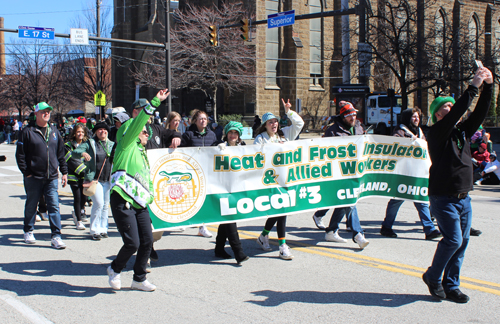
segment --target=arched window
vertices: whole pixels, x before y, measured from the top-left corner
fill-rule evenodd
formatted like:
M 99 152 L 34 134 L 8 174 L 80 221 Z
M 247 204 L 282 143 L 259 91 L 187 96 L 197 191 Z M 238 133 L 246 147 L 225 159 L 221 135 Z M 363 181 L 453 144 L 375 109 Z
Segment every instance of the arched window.
M 279 59 L 279 28 L 267 28 L 266 31 L 266 86 L 277 86 L 277 70 Z M 275 14 L 279 12 L 279 0 L 266 0 L 266 16 L 271 14 Z
M 473 15 L 469 21 L 469 55 L 469 59 L 471 60 L 478 59 L 479 55 L 479 20 L 477 14 L 473 14 Z
M 437 61 L 442 64 L 445 56 L 446 50 L 445 48 L 446 44 L 446 36 L 447 38 L 446 31 L 447 33 L 446 26 L 446 19 L 445 13 L 443 9 L 439 9 L 436 13 L 434 22 L 435 30 L 435 37 L 436 57 Z
M 323 33 L 322 18 L 316 18 L 314 19 L 310 19 L 310 42 L 309 46 L 310 54 L 310 67 L 311 85 L 315 86 L 319 86 L 323 87 L 323 50 L 322 52 L 323 44 Z M 317 13 L 323 11 L 322 4 L 322 0 L 309 0 L 309 7 L 310 13 Z

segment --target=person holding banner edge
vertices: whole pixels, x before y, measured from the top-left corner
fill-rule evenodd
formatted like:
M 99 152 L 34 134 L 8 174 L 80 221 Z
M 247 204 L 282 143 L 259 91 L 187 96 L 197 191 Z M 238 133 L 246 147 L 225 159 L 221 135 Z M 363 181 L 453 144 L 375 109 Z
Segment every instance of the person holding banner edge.
M 287 141 L 295 140 L 304 126 L 304 122 L 300 115 L 289 108 L 291 108 L 290 99 L 286 103 L 282 97 L 282 101 L 286 115 L 288 116 L 293 125 L 282 128 L 279 127 L 279 118 L 270 112 L 265 113 L 262 117 L 262 125 L 257 129 L 254 144 L 277 143 L 283 143 Z M 269 217 L 260 236 L 258 237 L 257 242 L 265 251 L 270 251 L 272 250 L 269 244 L 269 234 L 276 223 L 277 229 L 279 245 L 279 257 L 285 260 L 292 260 L 293 256 L 286 244 L 285 234 L 286 236 L 286 216 Z
M 469 302 L 469 297 L 460 291 L 460 272 L 470 235 L 472 210 L 471 205 L 471 199 L 468 192 L 473 190 L 473 167 L 471 159 L 470 139 L 486 117 L 491 102 L 493 83 L 492 71 L 479 65 L 471 84 L 457 101 L 450 97 L 438 97 L 432 103 L 429 110 L 433 123 L 427 134 L 429 154 L 432 163 L 429 175 L 429 189 L 430 211 L 437 221 L 443 237 L 437 246 L 432 263 L 422 277 L 432 296 L 441 299 L 446 298 L 457 303 L 465 303 Z M 478 94 L 481 84 L 483 88 L 474 110 L 467 120 L 459 123 L 462 116 L 466 113 L 474 98 Z
M 401 123 L 394 128 L 393 136 L 399 137 L 416 139 L 419 138 L 425 140 L 425 135 L 419 126 L 421 118 L 421 112 L 419 108 L 405 109 L 401 114 Z M 425 235 L 425 240 L 432 240 L 442 236 L 440 232 L 435 227 L 433 222 L 430 217 L 429 204 L 425 203 L 414 202 L 414 205 L 417 210 Z M 388 204 L 386 210 L 386 215 L 381 227 L 380 234 L 385 237 L 396 238 L 397 234 L 393 231 L 392 227 L 394 223 L 400 207 L 405 201 L 401 199 L 391 199 Z
M 155 98 L 141 110 L 138 115 L 121 126 L 117 134 L 117 141 L 111 178 L 111 194 L 110 201 L 113 217 L 122 238 L 124 244 L 111 264 L 107 269 L 109 285 L 116 290 L 121 289 L 121 281 L 120 274 L 133 254 L 137 252 L 134 267 L 134 274 L 131 288 L 146 291 L 153 291 L 157 288 L 146 279 L 146 267 L 150 254 L 153 239 L 150 216 L 147 207 L 154 199 L 154 190 L 150 175 L 150 167 L 145 148 L 149 135 L 145 125 L 161 102 L 167 98 L 170 93 L 165 89 L 158 92 Z

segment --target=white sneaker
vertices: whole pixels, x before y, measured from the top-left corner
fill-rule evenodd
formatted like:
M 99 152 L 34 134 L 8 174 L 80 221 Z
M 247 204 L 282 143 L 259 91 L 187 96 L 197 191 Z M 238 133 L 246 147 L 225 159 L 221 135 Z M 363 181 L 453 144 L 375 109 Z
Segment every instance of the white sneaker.
M 156 288 L 156 286 L 152 284 L 147 280 L 146 280 L 142 282 L 138 282 L 134 280 L 132 282 L 131 289 L 141 290 L 144 291 L 149 291 L 147 292 L 154 291 Z
M 331 242 L 343 243 L 347 243 L 347 240 L 344 239 L 338 235 L 338 230 L 334 232 L 334 231 L 327 232 L 325 235 L 325 240 Z
M 115 290 L 120 290 L 121 288 L 121 282 L 120 273 L 118 273 L 114 272 L 110 265 L 109 267 L 108 265 L 107 272 L 109 279 L 108 281 L 110 286 Z
M 268 235 L 264 236 L 262 234 L 258 237 L 257 242 L 260 245 L 264 251 L 272 251 L 272 249 L 270 246 L 269 241 L 269 237 Z
M 36 242 L 35 236 L 34 235 L 32 231 L 28 232 L 25 232 L 24 235 L 24 240 L 26 244 L 35 244 Z
M 205 225 L 203 225 L 199 227 L 199 230 L 198 235 L 201 236 L 209 238 L 213 236 L 211 232 L 207 229 Z
M 35 221 L 38 222 L 42 221 L 41 220 L 41 218 L 37 213 Z
M 291 260 L 295 257 L 291 254 L 289 247 L 285 244 L 283 244 L 279 246 L 279 257 L 285 260 Z
M 72 212 L 72 216 L 75 226 L 77 226 L 78 221 L 76 215 L 74 211 Z
M 146 271 L 147 273 L 151 273 L 152 269 L 151 264 L 151 259 L 148 259 L 148 261 L 146 267 Z
M 313 219 L 317 228 L 320 229 L 324 229 L 326 228 L 322 221 L 322 218 L 324 217 L 318 217 L 314 215 L 313 214 Z
M 48 220 L 48 215 L 45 211 L 45 213 L 40 213 L 40 215 L 41 219 L 45 221 Z
M 57 249 L 64 249 L 66 248 L 66 244 L 64 243 L 60 237 L 56 237 L 51 239 L 51 246 Z
M 80 221 L 78 221 L 76 227 L 77 230 L 85 230 L 86 228 L 84 224 Z
M 360 249 L 364 249 L 369 243 L 368 239 L 367 241 L 366 239 L 362 233 L 358 233 L 354 238 L 354 241 L 359 245 Z

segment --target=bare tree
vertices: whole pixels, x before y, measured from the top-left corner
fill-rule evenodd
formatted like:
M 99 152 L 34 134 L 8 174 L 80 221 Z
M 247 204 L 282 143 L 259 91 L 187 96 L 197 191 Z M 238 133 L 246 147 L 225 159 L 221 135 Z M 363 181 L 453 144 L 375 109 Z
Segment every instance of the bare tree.
M 225 26 L 237 23 L 241 19 L 250 17 L 242 2 L 229 3 L 221 2 L 218 7 L 202 7 L 187 3 L 184 9 L 175 14 L 175 26 L 171 31 L 171 46 L 172 84 L 174 89 L 185 88 L 202 90 L 207 96 L 212 95 L 214 102 L 214 117 L 217 118 L 216 106 L 217 100 L 217 89 L 222 88 L 229 94 L 251 87 L 255 87 L 255 50 L 253 46 L 246 46 L 240 36 L 239 27 L 218 29 L 218 46 L 214 47 L 209 43 L 209 26 Z M 142 64 L 135 72 L 135 78 L 141 83 L 157 88 L 161 88 L 164 82 L 165 76 L 164 62 L 165 58 L 164 52 L 157 51 L 150 54 L 146 64 Z
M 461 70 L 460 66 L 472 66 L 472 62 L 477 56 L 477 50 L 472 49 L 479 36 L 480 32 L 472 38 L 468 32 L 468 27 L 466 23 L 460 22 L 453 27 L 449 24 L 451 17 L 440 17 L 436 0 L 417 1 L 399 0 L 379 0 L 377 1 L 366 1 L 368 5 L 366 31 L 366 42 L 369 46 L 375 66 L 372 79 L 380 89 L 397 88 L 402 95 L 403 107 L 408 107 L 408 94 L 421 90 L 431 89 L 436 96 L 446 91 L 455 83 L 470 79 L 473 72 L 472 68 Z M 355 57 L 364 51 L 353 50 L 350 54 Z M 351 34 L 356 37 L 359 33 L 359 29 L 352 29 Z
M 38 41 L 31 43 L 23 41 L 9 47 L 9 53 L 11 57 L 11 61 L 6 70 L 7 74 L 3 77 L 8 82 L 2 82 L 2 86 L 3 90 L 0 94 L 3 101 L 9 103 L 17 109 L 21 117 L 25 111 L 29 111 L 36 104 L 43 101 L 50 103 L 58 98 L 64 98 L 65 94 L 62 85 L 64 70 L 56 67 L 60 59 L 59 50 L 57 46 L 47 46 L 48 44 Z
M 65 84 L 66 89 L 71 96 L 82 101 L 92 101 L 96 92 L 98 82 L 97 77 L 97 67 L 96 60 L 97 50 L 96 41 L 90 41 L 90 46 L 80 46 L 70 45 L 65 48 L 64 53 L 64 66 L 67 78 Z M 102 78 L 101 89 L 106 96 L 108 101 L 112 100 L 111 77 L 111 64 L 110 60 L 111 54 L 110 46 L 101 46 L 102 50 L 102 55 L 101 74 Z M 85 10 L 83 15 L 76 18 L 71 24 L 76 28 L 81 28 L 88 29 L 90 35 L 97 35 L 96 22 L 96 10 L 94 4 L 88 3 L 88 10 Z M 100 14 L 100 31 L 101 37 L 109 37 L 111 28 L 109 24 L 109 19 L 110 11 L 109 7 L 100 8 Z

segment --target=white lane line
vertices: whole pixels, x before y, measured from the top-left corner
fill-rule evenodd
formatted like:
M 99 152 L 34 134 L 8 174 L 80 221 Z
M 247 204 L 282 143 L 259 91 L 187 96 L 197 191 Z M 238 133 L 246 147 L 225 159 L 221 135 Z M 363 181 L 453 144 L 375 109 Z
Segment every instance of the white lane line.
M 15 176 L 19 176 L 19 174 L 6 174 L 0 173 L 0 177 L 8 177 Z
M 9 182 L 2 182 L 0 183 L 7 184 L 22 184 L 25 182 L 21 181 L 11 181 Z
M 1 166 L 0 168 L 3 169 L 5 169 L 19 173 L 21 173 L 18 167 L 16 166 Z
M 9 295 L 0 295 L 0 299 L 4 300 L 8 304 L 18 311 L 22 315 L 33 323 L 36 324 L 50 324 L 54 323 L 37 313 L 29 307 L 23 303 L 13 297 Z

